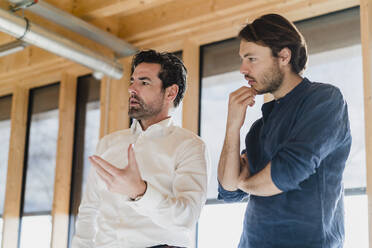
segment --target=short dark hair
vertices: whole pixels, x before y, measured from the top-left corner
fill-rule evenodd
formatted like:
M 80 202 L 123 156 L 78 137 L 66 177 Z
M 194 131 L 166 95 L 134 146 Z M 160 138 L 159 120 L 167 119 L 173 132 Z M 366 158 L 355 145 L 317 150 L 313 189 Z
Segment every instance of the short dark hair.
M 178 57 L 171 53 L 163 52 L 158 52 L 154 50 L 145 50 L 137 53 L 132 60 L 131 73 L 132 75 L 137 65 L 141 63 L 153 63 L 160 64 L 161 68 L 158 76 L 162 82 L 162 86 L 163 90 L 170 86 L 174 84 L 178 85 L 178 93 L 174 101 L 174 106 L 177 107 L 183 98 L 186 88 L 186 82 L 187 70 L 182 61 Z
M 291 50 L 291 58 L 290 62 L 292 70 L 295 74 L 300 74 L 305 70 L 308 58 L 306 43 L 301 33 L 297 29 L 294 24 L 278 14 L 267 14 L 255 19 L 252 23 L 248 24 L 240 31 L 238 36 L 239 38 L 248 42 L 253 42 L 270 48 L 274 57 L 278 57 L 278 53 L 284 48 L 287 48 Z

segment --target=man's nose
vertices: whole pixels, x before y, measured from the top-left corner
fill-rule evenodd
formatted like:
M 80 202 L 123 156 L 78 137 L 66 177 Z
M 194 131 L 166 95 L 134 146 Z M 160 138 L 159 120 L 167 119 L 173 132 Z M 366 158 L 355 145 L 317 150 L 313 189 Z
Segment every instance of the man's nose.
M 246 74 L 250 74 L 250 69 L 248 65 L 243 62 L 242 61 L 240 68 L 240 73 L 245 75 Z
M 128 90 L 129 94 L 132 95 L 137 93 L 136 86 L 135 88 L 135 83 L 133 82 L 129 85 Z

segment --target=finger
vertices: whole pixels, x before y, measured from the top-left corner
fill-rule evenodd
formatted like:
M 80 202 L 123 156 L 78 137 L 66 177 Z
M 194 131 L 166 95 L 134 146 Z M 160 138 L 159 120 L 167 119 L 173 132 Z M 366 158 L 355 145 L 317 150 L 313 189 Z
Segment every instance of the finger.
M 247 97 L 249 98 L 242 99 L 242 101 L 238 103 L 244 106 L 250 106 L 252 107 L 255 103 L 255 98 L 253 97 Z
M 253 88 L 245 86 L 242 86 L 242 87 L 230 94 L 234 97 L 238 98 L 244 95 L 246 95 L 255 96 L 257 93 Z
M 135 159 L 135 154 L 133 146 L 133 144 L 130 144 L 128 148 L 128 165 L 132 166 L 136 166 L 137 164 L 136 157 Z
M 233 102 L 241 104 L 243 102 L 247 99 L 250 98 L 254 100 L 256 95 L 249 92 L 248 92 L 234 96 L 231 100 Z
M 255 103 L 255 100 L 253 99 L 247 104 L 251 107 L 253 107 Z
M 112 175 L 116 175 L 118 172 L 120 170 L 105 160 L 98 156 L 94 155 L 90 157 L 90 158 L 98 164 L 99 164 L 102 169 L 103 169 L 108 173 Z
M 100 164 L 95 161 L 92 157 L 89 157 L 89 159 L 96 171 L 99 177 L 107 184 L 113 180 L 113 176 L 104 169 L 102 168 Z

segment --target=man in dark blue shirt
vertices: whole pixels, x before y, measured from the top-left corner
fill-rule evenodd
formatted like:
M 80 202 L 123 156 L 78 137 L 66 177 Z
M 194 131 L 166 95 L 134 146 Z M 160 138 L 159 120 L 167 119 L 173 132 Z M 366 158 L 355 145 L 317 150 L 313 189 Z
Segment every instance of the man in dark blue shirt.
M 302 36 L 292 23 L 279 15 L 270 14 L 260 17 L 242 29 L 239 34 L 241 41 L 239 54 L 242 60 L 241 71 L 250 86 L 244 86 L 230 94 L 225 140 L 218 167 L 219 198 L 229 202 L 239 201 L 249 197 L 240 244 L 240 248 L 316 248 L 338 248 L 343 246 L 344 238 L 344 216 L 342 176 L 351 145 L 351 137 L 346 103 L 338 88 L 328 84 L 314 83 L 301 76 L 307 61 L 307 51 L 305 42 Z M 240 157 L 240 130 L 244 122 L 247 106 L 253 106 L 255 95 L 269 93 L 275 97 L 273 101 L 265 103 L 262 107 L 262 117 L 253 124 L 245 140 L 246 148 Z

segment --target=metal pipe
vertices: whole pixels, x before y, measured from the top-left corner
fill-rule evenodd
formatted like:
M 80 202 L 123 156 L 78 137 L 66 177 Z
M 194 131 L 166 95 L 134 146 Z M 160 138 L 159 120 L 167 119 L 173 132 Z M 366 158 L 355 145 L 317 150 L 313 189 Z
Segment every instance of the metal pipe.
M 27 22 L 27 19 L 19 17 L 7 11 L 0 9 L 0 30 L 8 34 L 26 42 L 34 45 L 53 53 L 83 65 L 93 70 L 93 71 L 102 73 L 119 80 L 123 74 L 123 69 L 121 64 L 105 57 L 104 56 L 86 48 L 79 44 L 41 27 L 35 24 Z
M 5 56 L 10 54 L 15 53 L 24 49 L 28 44 L 20 40 L 17 40 L 10 42 L 0 46 L 0 57 Z
M 44 1 L 39 0 L 35 2 L 35 0 L 32 1 L 28 0 L 7 0 L 10 2 L 18 5 L 22 4 L 26 6 L 24 9 L 28 10 L 34 13 L 58 24 L 87 38 L 103 45 L 113 50 L 117 56 L 119 58 L 132 55 L 138 50 L 135 47 L 121 39 L 86 22 L 69 13 L 63 11 Z

